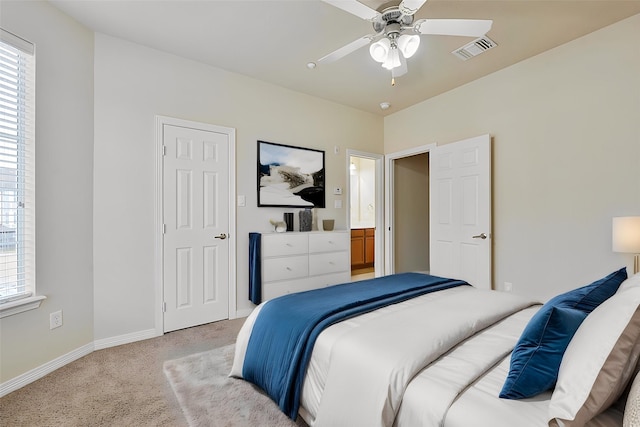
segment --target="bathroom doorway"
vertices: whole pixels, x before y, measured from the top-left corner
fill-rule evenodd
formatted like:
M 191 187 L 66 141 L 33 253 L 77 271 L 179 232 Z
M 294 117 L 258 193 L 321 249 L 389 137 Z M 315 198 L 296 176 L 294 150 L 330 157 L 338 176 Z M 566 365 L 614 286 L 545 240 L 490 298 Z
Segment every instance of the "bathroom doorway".
M 383 252 L 383 182 L 383 159 L 382 155 L 347 150 L 349 184 L 348 189 L 348 216 L 351 233 L 351 264 L 352 280 L 362 280 L 384 275 Z

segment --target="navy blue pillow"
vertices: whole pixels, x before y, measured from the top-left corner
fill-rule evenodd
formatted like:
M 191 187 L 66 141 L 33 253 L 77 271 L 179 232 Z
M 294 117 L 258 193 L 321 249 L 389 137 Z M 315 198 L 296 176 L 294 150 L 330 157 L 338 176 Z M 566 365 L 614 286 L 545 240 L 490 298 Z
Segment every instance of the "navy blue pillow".
M 563 355 L 570 341 L 587 314 L 580 310 L 556 307 L 552 306 L 550 310 L 538 311 L 528 324 L 512 353 L 510 372 L 499 396 L 508 399 L 520 399 L 534 396 L 554 386 L 556 381 Z
M 548 301 L 532 318 L 526 326 L 511 355 L 510 371 L 500 394 L 500 398 L 519 399 L 534 396 L 553 387 L 557 379 L 557 375 L 564 352 L 575 332 L 584 318 L 599 305 L 613 295 L 627 276 L 625 267 L 591 284 L 557 296 Z M 576 311 L 582 313 L 581 317 Z
M 621 283 L 627 279 L 626 266 L 607 276 L 588 285 L 557 296 L 548 301 L 545 305 L 558 306 L 566 308 L 573 308 L 584 311 L 588 314 L 603 302 L 616 293 Z

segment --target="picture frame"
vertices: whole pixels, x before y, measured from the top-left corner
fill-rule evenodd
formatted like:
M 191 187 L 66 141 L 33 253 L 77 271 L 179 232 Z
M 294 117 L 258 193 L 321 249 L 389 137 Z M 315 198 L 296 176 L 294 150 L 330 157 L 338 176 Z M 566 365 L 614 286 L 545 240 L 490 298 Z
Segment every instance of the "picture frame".
M 258 207 L 276 207 L 325 208 L 325 151 L 258 140 L 257 145 L 257 195 Z

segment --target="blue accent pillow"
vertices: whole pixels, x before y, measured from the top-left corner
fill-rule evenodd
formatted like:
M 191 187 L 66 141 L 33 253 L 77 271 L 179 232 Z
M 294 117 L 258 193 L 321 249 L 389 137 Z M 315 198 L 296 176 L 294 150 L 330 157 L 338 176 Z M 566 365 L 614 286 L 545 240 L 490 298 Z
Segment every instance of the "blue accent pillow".
M 561 306 L 567 308 L 573 308 L 581 310 L 588 314 L 603 302 L 616 293 L 621 283 L 627 279 L 626 267 L 624 267 L 588 285 L 557 296 L 548 301 L 547 304 L 554 306 Z
M 517 399 L 532 397 L 554 386 L 556 381 L 562 357 L 570 341 L 587 314 L 580 310 L 556 307 L 552 306 L 550 310 L 538 311 L 528 324 L 512 353 L 510 372 L 499 396 L 500 398 Z
M 511 355 L 510 371 L 500 394 L 500 398 L 517 399 L 531 397 L 552 388 L 555 384 L 562 357 L 573 335 L 587 315 L 616 292 L 620 285 L 627 277 L 626 268 L 622 268 L 591 284 L 557 296 L 548 301 L 531 319 L 525 328 Z

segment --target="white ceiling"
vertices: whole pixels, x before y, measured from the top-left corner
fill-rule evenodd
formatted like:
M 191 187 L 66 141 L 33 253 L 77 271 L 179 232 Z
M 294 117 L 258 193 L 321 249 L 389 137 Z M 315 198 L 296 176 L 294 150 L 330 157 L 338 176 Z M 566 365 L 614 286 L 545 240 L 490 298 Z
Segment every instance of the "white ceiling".
M 416 55 L 408 60 L 408 73 L 396 80 L 396 85 L 392 87 L 390 73 L 370 58 L 367 48 L 363 48 L 334 63 L 320 65 L 311 71 L 305 65 L 362 36 L 373 32 L 371 24 L 319 0 L 250 1 L 184 0 L 49 0 L 53 5 L 93 30 L 315 96 L 378 114 L 392 113 L 471 81 L 640 12 L 640 0 L 569 1 L 517 0 L 482 1 L 429 0 L 416 15 L 416 19 L 425 18 L 493 19 L 493 27 L 487 35 L 499 46 L 467 61 L 458 60 L 451 52 L 473 40 L 473 38 L 445 36 L 422 36 L 422 42 Z M 379 0 L 361 0 L 369 6 L 378 9 L 391 3 Z M 378 105 L 384 101 L 389 102 L 392 107 L 383 112 Z

